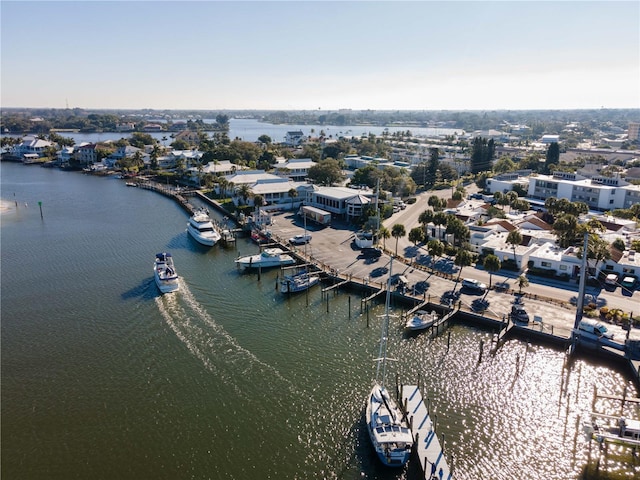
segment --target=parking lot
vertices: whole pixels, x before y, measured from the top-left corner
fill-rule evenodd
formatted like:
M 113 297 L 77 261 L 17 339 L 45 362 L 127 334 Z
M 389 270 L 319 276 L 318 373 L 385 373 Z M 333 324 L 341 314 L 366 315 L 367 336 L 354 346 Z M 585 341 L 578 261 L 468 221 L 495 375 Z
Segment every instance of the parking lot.
M 394 278 L 401 276 L 406 280 L 405 293 L 434 302 L 444 304 L 462 302 L 463 308 L 476 311 L 482 311 L 497 318 L 507 317 L 518 296 L 494 289 L 487 292 L 468 288 L 462 288 L 461 282 L 444 278 L 433 273 L 428 269 L 420 269 L 414 264 L 408 264 L 398 260 L 391 265 L 391 256 L 384 252 L 380 257 L 365 256 L 355 244 L 354 240 L 356 228 L 344 222 L 334 220 L 331 225 L 323 227 L 307 224 L 307 231 L 311 236 L 311 241 L 305 245 L 291 245 L 290 248 L 307 254 L 320 266 L 357 279 L 363 279 L 370 283 L 383 288 L 386 284 L 390 270 Z M 568 336 L 575 321 L 575 309 L 568 301 L 563 308 L 558 301 L 554 303 L 526 298 L 523 305 L 529 314 L 531 327 Z M 291 212 L 284 212 L 273 215 L 274 224 L 269 227 L 273 236 L 283 243 L 287 243 L 287 239 L 304 233 L 303 221 Z M 457 269 L 450 260 L 441 259 L 443 271 L 449 270 L 457 276 Z M 627 332 L 616 326 L 610 326 L 617 339 L 623 339 Z M 386 252 L 395 252 L 395 238 L 386 240 Z M 640 339 L 640 332 L 633 328 L 630 337 Z M 466 267 L 462 272 L 461 279 L 465 278 L 465 271 L 472 272 L 472 267 Z M 494 284 L 499 281 L 499 276 L 494 274 Z

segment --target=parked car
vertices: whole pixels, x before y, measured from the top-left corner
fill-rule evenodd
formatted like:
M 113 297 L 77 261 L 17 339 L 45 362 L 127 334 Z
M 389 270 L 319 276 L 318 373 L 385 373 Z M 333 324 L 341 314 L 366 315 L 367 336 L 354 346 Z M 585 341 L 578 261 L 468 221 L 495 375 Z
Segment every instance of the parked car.
M 310 234 L 306 233 L 307 234 L 299 234 L 289 239 L 289 243 L 296 245 L 301 245 L 306 244 L 310 242 L 312 238 Z
M 618 275 L 614 273 L 611 273 L 606 275 L 605 280 L 605 284 L 612 286 L 617 286 L 618 282 Z
M 461 283 L 463 288 L 468 288 L 466 289 L 483 292 L 487 289 L 487 286 L 479 281 L 474 279 L 470 279 L 464 278 Z
M 630 291 L 634 289 L 636 287 L 637 281 L 637 277 L 634 275 L 625 275 L 621 282 L 620 283 L 622 287 Z
M 365 257 L 366 258 L 379 258 L 382 254 L 382 250 L 378 248 L 372 247 L 366 247 L 361 250 L 361 256 Z
M 609 339 L 613 339 L 613 334 L 609 332 L 607 328 L 604 324 L 590 320 L 581 320 L 578 325 L 578 330 L 584 332 L 594 335 L 598 337 L 603 337 Z
M 511 309 L 511 320 L 515 322 L 528 323 L 529 321 L 529 316 L 525 309 L 519 305 L 514 305 Z

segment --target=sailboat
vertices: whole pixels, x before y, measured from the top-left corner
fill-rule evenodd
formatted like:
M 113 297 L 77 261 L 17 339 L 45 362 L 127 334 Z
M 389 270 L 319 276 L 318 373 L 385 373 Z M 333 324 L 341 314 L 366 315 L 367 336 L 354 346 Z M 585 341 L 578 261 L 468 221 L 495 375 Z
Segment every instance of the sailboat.
M 393 258 L 390 265 L 386 296 L 385 311 L 382 327 L 379 355 L 375 381 L 372 389 L 366 400 L 366 420 L 368 432 L 372 443 L 377 455 L 382 463 L 388 466 L 401 467 L 406 464 L 410 456 L 413 444 L 413 437 L 406 417 L 401 409 L 385 387 L 386 364 L 387 360 L 386 351 L 387 336 L 388 332 L 392 269 Z
M 280 281 L 280 292 L 285 294 L 305 291 L 320 282 L 320 274 L 311 272 L 304 268 L 303 270 L 291 275 L 283 275 Z M 311 238 L 307 232 L 306 223 L 306 216 L 304 219 L 304 235 L 300 235 L 297 237 L 307 238 Z M 304 255 L 306 259 L 306 247 L 308 242 L 304 241 Z

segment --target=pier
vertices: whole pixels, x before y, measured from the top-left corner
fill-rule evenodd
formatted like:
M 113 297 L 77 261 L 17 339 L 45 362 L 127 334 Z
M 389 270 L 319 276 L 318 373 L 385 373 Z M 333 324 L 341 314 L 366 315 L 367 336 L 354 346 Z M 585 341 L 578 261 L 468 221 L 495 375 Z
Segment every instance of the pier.
M 435 422 L 430 417 L 428 407 L 425 403 L 418 385 L 402 385 L 400 391 L 401 402 L 406 413 L 414 439 L 414 450 L 419 459 L 425 480 L 453 480 L 453 473 L 445 457 L 443 449 L 444 445 L 444 435 L 442 435 L 442 442 L 438 440 L 435 428 Z

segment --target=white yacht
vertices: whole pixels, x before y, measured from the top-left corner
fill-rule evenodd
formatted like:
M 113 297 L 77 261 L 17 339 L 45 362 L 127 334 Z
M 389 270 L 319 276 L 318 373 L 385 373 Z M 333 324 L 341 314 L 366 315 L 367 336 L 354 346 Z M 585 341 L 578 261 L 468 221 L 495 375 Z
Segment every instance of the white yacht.
M 411 454 L 413 443 L 413 437 L 406 417 L 394 398 L 390 395 L 384 384 L 386 369 L 386 342 L 388 331 L 391 284 L 391 264 L 387 288 L 387 293 L 380 345 L 380 354 L 377 360 L 378 364 L 376 378 L 374 385 L 366 400 L 366 420 L 368 432 L 375 451 L 382 463 L 388 466 L 400 467 L 406 464 Z
M 155 281 L 159 289 L 163 293 L 168 293 L 176 291 L 179 289 L 179 285 L 178 276 L 175 269 L 172 254 L 164 252 L 162 253 L 157 253 L 156 256 L 154 266 L 154 275 Z
M 188 221 L 187 228 L 188 233 L 198 242 L 206 246 L 214 246 L 221 238 L 220 233 L 216 230 L 208 213 L 204 208 L 199 210 L 195 211 Z
M 291 255 L 287 254 L 280 248 L 268 248 L 263 250 L 260 254 L 246 256 L 237 258 L 235 261 L 238 265 L 244 268 L 264 268 L 289 265 L 295 264 L 295 260 Z

